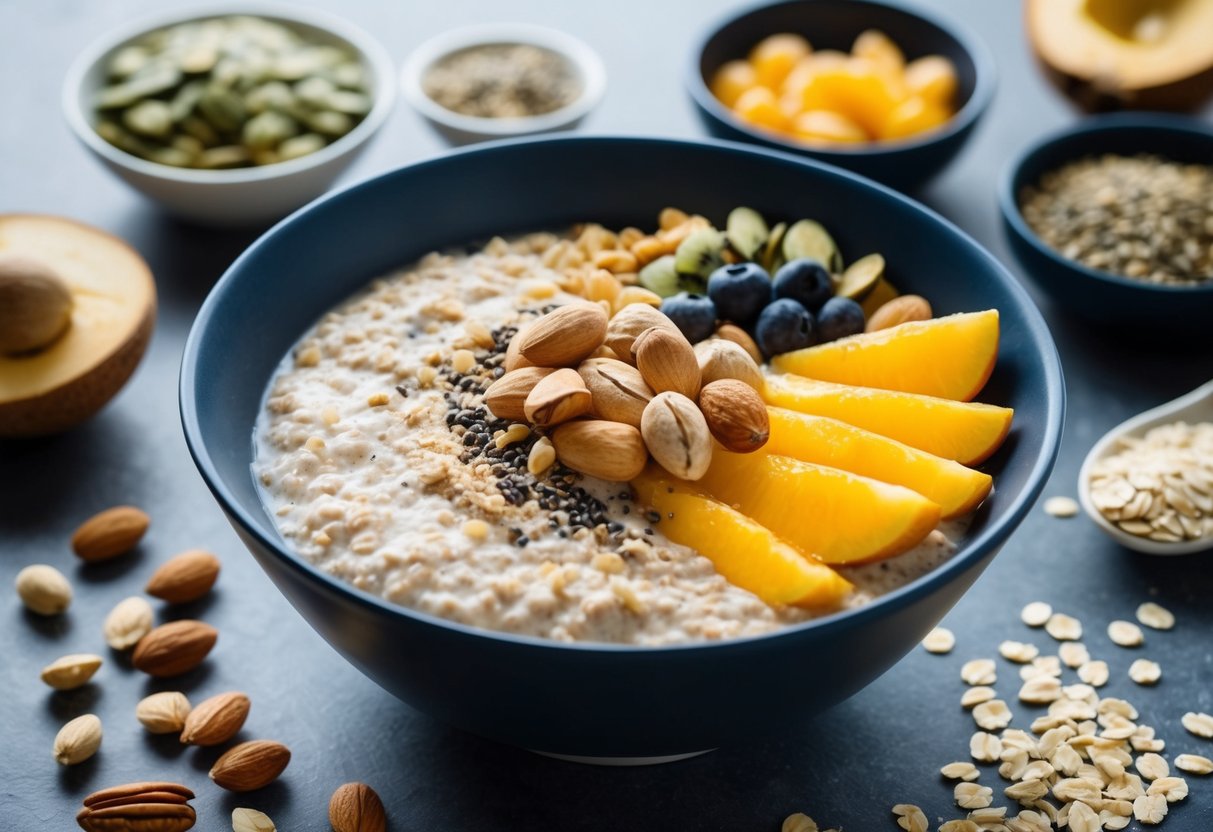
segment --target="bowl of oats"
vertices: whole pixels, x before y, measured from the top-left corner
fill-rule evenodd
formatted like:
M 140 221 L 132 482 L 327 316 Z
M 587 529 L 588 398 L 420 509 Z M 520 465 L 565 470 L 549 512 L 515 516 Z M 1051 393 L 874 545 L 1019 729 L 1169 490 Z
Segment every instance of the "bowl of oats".
M 1213 164 L 1213 129 L 1198 119 L 1141 112 L 1091 117 L 1033 143 L 1007 166 L 998 189 L 1005 236 L 1024 273 L 1060 306 L 1097 323 L 1129 326 L 1179 333 L 1198 333 L 1213 310 Z
M 401 89 L 406 99 L 445 139 L 457 145 L 500 138 L 575 128 L 597 105 L 605 92 L 606 76 L 602 61 L 594 50 L 582 40 L 559 30 L 531 24 L 479 24 L 444 32 L 415 48 L 401 69 Z
M 187 440 L 200 472 L 255 558 L 310 624 L 354 665 L 412 706 L 465 730 L 540 752 L 602 763 L 659 762 L 757 738 L 825 709 L 871 682 L 914 646 L 967 589 L 1029 510 L 1054 462 L 1064 406 L 1059 361 L 1043 321 L 1022 288 L 980 247 L 924 207 L 858 176 L 779 153 L 725 143 L 653 139 L 551 137 L 470 148 L 382 175 L 312 204 L 256 241 L 219 281 L 197 317 L 182 363 L 181 408 Z M 550 173 L 521 191 L 511 186 L 513 173 L 542 163 Z M 844 269 L 837 288 L 819 257 Z M 473 211 L 451 194 L 480 193 Z M 624 169 L 636 187 L 610 187 Z

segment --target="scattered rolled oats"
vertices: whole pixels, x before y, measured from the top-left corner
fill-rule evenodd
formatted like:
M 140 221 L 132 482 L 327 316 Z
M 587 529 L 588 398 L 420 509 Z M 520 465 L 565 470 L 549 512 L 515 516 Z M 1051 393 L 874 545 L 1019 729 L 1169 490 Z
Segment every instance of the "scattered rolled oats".
M 990 701 L 996 697 L 996 693 L 994 689 L 988 686 L 979 685 L 967 688 L 961 698 L 961 705 L 965 708 L 971 708 L 981 703 Z
M 1138 659 L 1131 664 L 1128 675 L 1134 682 L 1144 685 L 1152 685 L 1159 681 L 1161 677 L 1161 668 L 1158 663 L 1145 659 Z
M 938 827 L 938 832 L 981 832 L 980 828 L 973 820 L 967 819 L 953 819 L 945 822 Z
M 1167 776 L 1155 778 L 1147 790 L 1147 795 L 1162 795 L 1170 803 L 1182 801 L 1188 796 L 1189 790 L 1186 781 L 1179 777 Z
M 1088 662 L 1080 666 L 1077 671 L 1079 678 L 1085 683 L 1094 687 L 1101 687 L 1107 683 L 1109 676 L 1108 665 L 1103 661 L 1097 660 Z
M 1078 504 L 1074 499 L 1064 496 L 1056 496 L 1047 499 L 1044 504 L 1044 509 L 1046 513 L 1054 517 L 1063 518 L 1068 518 L 1076 516 L 1079 510 Z
M 907 832 L 928 832 L 928 823 L 925 815 L 918 806 L 910 804 L 897 804 L 891 809 L 897 817 L 897 825 Z
M 999 648 L 1000 654 L 1007 660 L 1018 663 L 1025 663 L 1030 662 L 1039 655 L 1039 650 L 1035 645 L 1011 640 L 1007 640 L 1000 643 Z
M 995 699 L 980 704 L 974 707 L 972 713 L 974 720 L 979 727 L 987 731 L 999 730 L 1007 727 L 1013 718 L 1012 713 L 1005 702 L 1001 700 Z
M 1074 641 L 1082 638 L 1082 623 L 1077 619 L 1062 613 L 1054 613 L 1048 620 L 1045 625 L 1046 632 L 1055 639 L 1059 641 Z
M 1153 795 L 1141 795 L 1133 801 L 1134 815 L 1138 821 L 1144 824 L 1152 825 L 1160 823 L 1164 820 L 1168 810 L 1168 804 L 1164 795 L 1157 794 Z
M 1021 811 L 1015 818 L 1009 819 L 1006 824 L 1012 832 L 1052 832 L 1053 828 L 1050 818 L 1043 813 L 1029 809 Z
M 999 759 L 1002 752 L 1002 746 L 1001 741 L 998 737 L 986 732 L 977 732 L 970 738 L 970 751 L 972 758 L 980 762 L 993 762 Z
M 1205 713 L 1188 712 L 1184 714 L 1181 720 L 1183 727 L 1191 733 L 1199 737 L 1206 738 L 1213 738 L 1213 716 Z
M 1068 824 L 1071 832 L 1100 832 L 1101 826 L 1098 814 L 1086 803 L 1079 801 L 1071 804 L 1068 816 Z
M 1080 642 L 1073 641 L 1063 643 L 1059 645 L 1058 652 L 1060 661 L 1070 668 L 1075 669 L 1090 661 L 1090 657 L 1086 647 Z
M 1097 707 L 1097 712 L 1102 716 L 1113 714 L 1132 720 L 1138 719 L 1139 715 L 1138 711 L 1132 704 L 1125 700 L 1112 697 L 1107 697 L 1099 700 Z M 1153 729 L 1149 729 L 1152 735 Z
M 1131 816 L 1119 816 L 1111 813 L 1105 809 L 1101 809 L 1099 816 L 1102 827 L 1107 832 L 1116 832 L 1126 827 L 1131 820 Z
M 1005 817 L 1007 811 L 1007 807 L 980 807 L 969 812 L 968 818 L 983 827 L 988 829 L 993 824 L 1000 824 Z
M 993 685 L 996 681 L 996 666 L 992 659 L 976 659 L 963 664 L 961 671 L 961 677 L 968 685 Z
M 1177 769 L 1187 772 L 1199 775 L 1207 775 L 1213 772 L 1213 759 L 1199 755 L 1189 754 L 1181 754 L 1175 757 L 1174 763 Z
M 1165 759 L 1155 753 L 1146 753 L 1139 756 L 1135 762 L 1135 766 L 1140 775 L 1147 780 L 1154 780 L 1169 776 L 1169 767 Z
M 978 809 L 988 807 L 992 804 L 993 789 L 973 782 L 960 782 L 954 788 L 954 797 L 958 806 L 967 809 Z
M 1059 779 L 1052 787 L 1054 797 L 1065 802 L 1081 801 L 1091 803 L 1098 803 L 1102 798 L 1101 791 L 1103 784 L 1100 779 L 1091 779 L 1075 777 Z
M 953 649 L 955 642 L 954 634 L 946 628 L 941 627 L 937 627 L 927 634 L 922 643 L 923 647 L 929 652 L 935 654 L 944 654 L 948 653 Z
M 1108 635 L 1111 641 L 1119 646 L 1126 647 L 1140 646 L 1144 641 L 1144 635 L 1139 626 L 1131 622 L 1120 620 L 1114 620 L 1108 626 Z
M 969 781 L 977 780 L 980 776 L 980 772 L 975 765 L 969 762 L 954 762 L 943 766 L 940 770 L 941 775 L 947 779 Z
M 1051 676 L 1042 674 L 1029 679 L 1025 682 L 1018 693 L 1018 697 L 1021 701 L 1033 704 L 1047 704 L 1058 700 L 1062 695 L 1061 685 L 1059 680 Z
M 1141 624 L 1159 630 L 1171 630 L 1175 624 L 1175 617 L 1169 610 L 1153 602 L 1147 602 L 1142 604 L 1137 608 L 1136 617 Z
M 1031 627 L 1041 627 L 1045 625 L 1053 613 L 1052 607 L 1048 603 L 1037 601 L 1028 604 L 1021 610 L 1021 620 L 1027 625 Z
M 1004 795 L 1008 798 L 1017 801 L 1026 805 L 1030 805 L 1036 801 L 1045 797 L 1049 792 L 1049 785 L 1040 779 L 1025 779 L 1004 789 Z

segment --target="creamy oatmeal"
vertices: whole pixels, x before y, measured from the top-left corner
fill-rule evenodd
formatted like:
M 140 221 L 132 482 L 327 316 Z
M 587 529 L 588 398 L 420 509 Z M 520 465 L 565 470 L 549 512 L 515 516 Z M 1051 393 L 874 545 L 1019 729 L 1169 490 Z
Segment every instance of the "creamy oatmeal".
M 798 607 L 773 607 L 718 575 L 709 560 L 662 537 L 660 517 L 633 503 L 625 484 L 596 481 L 556 464 L 535 477 L 527 466 L 537 434 L 493 417 L 482 404 L 485 387 L 502 374 L 506 347 L 520 325 L 572 299 L 550 254 L 557 237 L 536 233 L 509 243 L 497 238 L 478 253 L 434 254 L 381 280 L 323 317 L 285 359 L 271 385 L 257 431 L 256 477 L 279 530 L 291 546 L 318 567 L 370 593 L 416 610 L 478 627 L 555 639 L 653 645 L 757 635 L 815 615 Z M 856 607 L 927 572 L 949 557 L 962 526 L 949 522 L 907 554 L 876 564 L 839 570 L 857 587 L 845 604 Z

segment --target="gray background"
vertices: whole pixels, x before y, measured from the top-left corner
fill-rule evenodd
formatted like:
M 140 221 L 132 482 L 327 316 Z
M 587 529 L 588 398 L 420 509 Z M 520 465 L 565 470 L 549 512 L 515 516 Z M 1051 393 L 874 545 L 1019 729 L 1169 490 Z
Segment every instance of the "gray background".
M 962 816 L 936 769 L 965 757 L 973 722 L 958 708 L 960 663 L 991 655 L 1003 637 L 1032 641 L 1051 652 L 1052 640 L 1017 623 L 1021 604 L 1040 598 L 1083 619 L 1091 652 L 1110 661 L 1114 679 L 1103 692 L 1130 697 L 1168 742 L 1167 757 L 1186 750 L 1210 755 L 1213 743 L 1186 736 L 1177 721 L 1186 710 L 1213 711 L 1209 560 L 1140 557 L 1110 544 L 1087 519 L 1053 520 L 1037 508 L 946 623 L 958 633 L 957 651 L 945 658 L 917 651 L 865 691 L 823 716 L 788 726 L 782 736 L 673 765 L 639 769 L 600 769 L 558 762 L 458 733 L 417 714 L 370 683 L 327 647 L 273 589 L 226 524 L 188 459 L 177 418 L 176 379 L 182 345 L 194 313 L 211 285 L 256 232 L 217 233 L 176 223 L 110 177 L 75 144 L 59 114 L 60 83 L 72 56 L 101 31 L 172 4 L 150 0 L 6 0 L 0 3 L 0 212 L 56 212 L 95 224 L 130 240 L 151 263 L 160 291 L 160 321 L 150 350 L 132 382 L 97 419 L 64 437 L 0 446 L 0 583 L 8 587 L 22 565 L 42 561 L 60 565 L 78 590 L 70 614 L 50 621 L 26 615 L 10 589 L 0 593 L 0 825 L 3 830 L 66 830 L 84 794 L 130 780 L 174 779 L 196 788 L 200 830 L 227 830 L 230 809 L 245 804 L 266 810 L 283 830 L 328 829 L 324 812 L 331 789 L 352 778 L 373 783 L 387 803 L 392 829 L 636 829 L 773 830 L 793 810 L 854 832 L 896 828 L 888 808 L 898 802 L 918 802 L 932 820 Z M 690 38 L 709 20 L 735 4 L 713 0 L 693 3 L 387 2 L 316 2 L 376 34 L 399 60 L 429 35 L 466 22 L 509 19 L 554 25 L 581 36 L 601 52 L 610 77 L 607 96 L 585 131 L 697 137 L 701 132 L 680 82 Z M 1043 82 L 1031 63 L 1015 2 L 930 2 L 972 26 L 994 51 L 1001 77 L 993 107 L 963 156 L 921 196 L 1009 262 L 998 228 L 993 186 L 1006 159 L 1030 140 L 1077 117 Z M 1209 350 L 1142 336 L 1130 327 L 1098 332 L 1044 305 L 1065 364 L 1071 406 L 1061 457 L 1046 494 L 1073 494 L 1078 465 L 1093 440 L 1128 415 L 1195 387 L 1209 375 Z M 222 631 L 218 647 L 202 668 L 171 684 L 150 682 L 107 651 L 99 633 L 103 615 L 122 597 L 137 592 L 158 562 L 191 546 L 210 548 L 224 559 L 224 572 L 213 596 L 173 615 L 206 618 Z M 232 688 L 250 693 L 254 707 L 242 737 L 277 738 L 293 748 L 293 762 L 280 782 L 245 798 L 222 793 L 204 776 L 218 750 L 179 748 L 175 739 L 146 736 L 132 717 L 135 702 L 149 691 L 183 687 L 195 701 Z M 138 553 L 102 567 L 78 568 L 66 544 L 76 524 L 95 511 L 121 501 L 143 506 L 154 522 Z M 402 102 L 379 138 L 342 180 L 346 183 L 443 150 L 442 144 Z M 1152 596 L 1176 611 L 1180 625 L 1132 653 L 1110 645 L 1103 628 Z M 50 759 L 51 740 L 62 721 L 92 710 L 107 726 L 103 750 L 90 762 L 65 770 Z M 108 657 L 94 684 L 74 693 L 53 694 L 37 680 L 38 670 L 60 654 L 95 651 Z M 1181 832 L 1213 829 L 1213 783 L 1192 780 L 1192 795 L 1162 827 Z M 1163 682 L 1147 691 L 1124 677 L 1138 653 L 1162 662 Z M 1000 692 L 1023 719 L 1014 667 L 999 659 Z M 1001 784 L 991 770 L 982 782 Z

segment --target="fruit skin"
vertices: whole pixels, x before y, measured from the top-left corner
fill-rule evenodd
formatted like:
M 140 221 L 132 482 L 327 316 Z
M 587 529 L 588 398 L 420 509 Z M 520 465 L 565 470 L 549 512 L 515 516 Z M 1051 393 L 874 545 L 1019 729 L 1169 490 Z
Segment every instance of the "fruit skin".
M 713 74 L 710 86 L 713 95 L 727 107 L 733 107 L 737 100 L 743 93 L 759 84 L 757 73 L 749 62 L 744 60 L 733 60 L 725 63 Z
M 760 86 L 751 89 L 742 94 L 733 107 L 735 113 L 744 121 L 756 127 L 781 132 L 786 126 L 787 118 L 775 94 L 768 88 Z
M 833 297 L 827 301 L 817 313 L 818 334 L 821 342 L 828 342 L 863 332 L 865 327 L 865 317 L 861 305 L 850 298 Z
M 871 138 L 863 128 L 842 114 L 829 110 L 808 110 L 797 114 L 791 118 L 791 130 L 796 137 L 807 143 L 860 143 L 870 141 Z
M 943 519 L 961 516 L 976 508 L 989 493 L 992 483 L 990 475 L 835 419 L 811 415 L 771 406 L 768 410 L 770 437 L 763 451 L 843 470 L 892 484 L 904 486 L 939 504 Z
M 718 312 L 713 300 L 707 296 L 685 292 L 681 292 L 663 300 L 660 309 L 675 325 L 679 329 L 689 342 L 693 344 L 708 338 L 714 333 Z
M 695 486 L 672 478 L 653 465 L 630 483 L 638 501 L 661 514 L 660 529 L 670 540 L 692 548 L 712 562 L 718 572 L 732 583 L 753 593 L 767 603 L 826 608 L 836 607 L 853 588 L 847 580 L 815 558 L 805 556 L 766 528 L 727 505 L 698 492 Z
M 810 54 L 811 50 L 809 42 L 802 36 L 792 33 L 778 33 L 767 36 L 753 47 L 748 57 L 760 83 L 772 89 L 777 89 L 798 62 Z
M 772 301 L 772 287 L 771 278 L 761 266 L 751 261 L 720 267 L 710 275 L 707 286 L 708 296 L 715 305 L 716 313 L 720 318 L 731 321 L 745 327 L 752 325 L 760 313 Z
M 990 377 L 997 359 L 999 340 L 999 317 L 996 309 L 958 314 L 923 321 L 915 321 L 833 342 L 780 355 L 772 361 L 774 369 L 824 381 L 912 393 L 969 402 L 977 395 Z
M 803 349 L 810 346 L 816 342 L 816 329 L 814 317 L 804 306 L 794 300 L 783 298 L 775 301 L 765 308 L 758 318 L 754 334 L 759 347 L 768 359 L 776 355 Z
M 823 264 L 811 258 L 797 258 L 784 264 L 775 274 L 772 287 L 775 299 L 789 298 L 796 301 L 811 312 L 817 312 L 834 294 L 833 285 L 829 272 Z
M 789 374 L 771 374 L 766 377 L 762 394 L 768 404 L 814 415 L 829 417 L 896 440 L 923 451 L 970 466 L 982 462 L 997 450 L 1009 432 L 1014 410 L 981 403 L 967 403 L 920 395 L 817 381 Z

